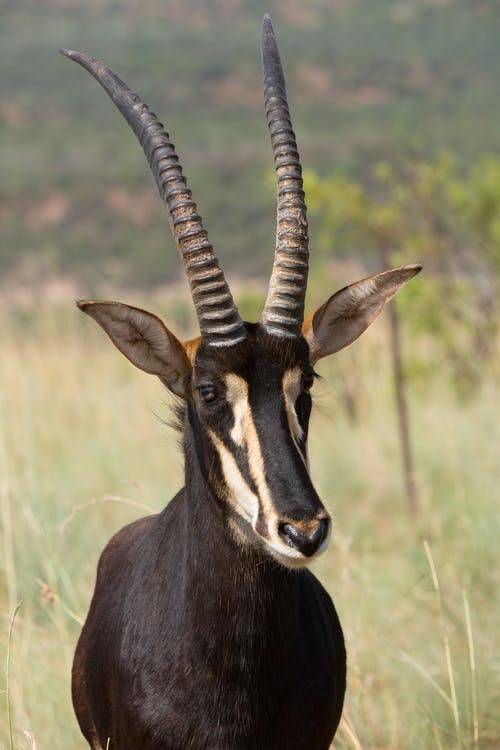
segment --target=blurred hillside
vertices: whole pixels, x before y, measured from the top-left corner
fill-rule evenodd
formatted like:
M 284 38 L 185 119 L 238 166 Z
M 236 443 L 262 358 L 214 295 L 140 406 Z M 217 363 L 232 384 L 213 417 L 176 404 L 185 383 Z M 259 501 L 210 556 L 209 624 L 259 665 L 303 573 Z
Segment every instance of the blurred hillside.
M 274 237 L 274 188 L 269 174 L 271 156 L 262 102 L 259 42 L 261 15 L 268 9 L 273 17 L 287 74 L 290 105 L 304 165 L 324 176 L 337 169 L 362 182 L 381 158 L 391 163 L 408 156 L 423 160 L 444 149 L 460 154 L 466 165 L 486 151 L 500 151 L 500 56 L 498 52 L 500 9 L 495 0 L 309 0 L 143 0 L 0 0 L 0 63 L 2 90 L 0 101 L 0 275 L 11 290 L 14 278 L 32 286 L 49 277 L 76 279 L 88 295 L 108 284 L 148 287 L 178 278 L 181 270 L 154 183 L 133 135 L 93 78 L 55 52 L 61 46 L 79 49 L 107 61 L 162 118 L 176 145 L 217 253 L 232 274 L 257 275 L 269 271 Z

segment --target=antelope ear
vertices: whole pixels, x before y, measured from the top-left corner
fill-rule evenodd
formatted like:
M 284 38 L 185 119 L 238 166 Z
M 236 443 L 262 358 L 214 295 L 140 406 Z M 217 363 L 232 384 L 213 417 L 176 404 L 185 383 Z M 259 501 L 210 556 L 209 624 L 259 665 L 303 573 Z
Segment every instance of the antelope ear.
M 302 332 L 310 347 L 310 357 L 312 363 L 343 348 L 359 337 L 382 310 L 384 306 L 396 293 L 399 288 L 422 270 L 421 264 L 411 264 L 376 274 L 356 282 L 342 289 L 332 296 L 320 307 L 304 319 Z
M 185 398 L 187 391 L 187 383 L 191 370 L 191 365 L 183 345 L 166 327 L 158 317 L 147 311 L 117 302 L 105 302 L 77 301 L 78 308 L 95 319 L 101 326 L 118 349 L 135 365 L 144 371 L 158 376 L 167 387 L 175 394 Z

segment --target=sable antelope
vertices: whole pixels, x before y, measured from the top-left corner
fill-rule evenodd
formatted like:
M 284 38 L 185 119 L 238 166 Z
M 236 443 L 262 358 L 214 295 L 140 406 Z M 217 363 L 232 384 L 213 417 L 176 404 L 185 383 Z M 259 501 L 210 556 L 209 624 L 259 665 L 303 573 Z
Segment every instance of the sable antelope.
M 357 339 L 400 287 L 421 269 L 417 264 L 382 272 L 345 287 L 304 320 L 304 303 L 308 266 L 308 234 L 300 164 L 289 114 L 283 74 L 270 17 L 264 16 L 262 40 L 265 103 L 274 156 L 278 193 L 276 253 L 266 303 L 259 324 L 242 322 L 193 200 L 169 136 L 151 110 L 103 63 L 75 51 L 61 51 L 87 69 L 106 90 L 139 139 L 154 174 L 189 281 L 202 335 L 183 344 L 154 314 L 116 302 L 78 301 L 78 308 L 97 320 L 121 352 L 136 366 L 157 376 L 182 402 L 185 485 L 161 513 L 134 522 L 115 534 L 100 557 L 95 593 L 75 654 L 72 683 L 74 708 L 82 731 L 93 750 L 181 750 L 208 748 L 215 750 L 320 750 L 328 748 L 340 719 L 345 689 L 346 666 L 342 630 L 330 596 L 305 566 L 328 546 L 332 522 L 309 476 L 306 445 L 315 362 Z

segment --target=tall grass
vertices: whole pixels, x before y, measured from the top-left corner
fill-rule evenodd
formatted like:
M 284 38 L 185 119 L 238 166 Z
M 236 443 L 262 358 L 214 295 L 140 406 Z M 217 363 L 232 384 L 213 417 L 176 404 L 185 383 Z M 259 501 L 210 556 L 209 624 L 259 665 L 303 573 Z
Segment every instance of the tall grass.
M 335 741 L 335 750 L 461 748 L 495 748 L 500 740 L 500 665 L 494 642 L 500 631 L 498 544 L 500 523 L 498 509 L 500 423 L 497 417 L 498 387 L 490 376 L 467 401 L 459 401 L 438 366 L 431 381 L 413 383 L 411 403 L 421 514 L 417 522 L 409 520 L 404 504 L 384 320 L 380 320 L 357 344 L 320 367 L 324 378 L 314 386 L 316 406 L 311 428 L 310 448 L 313 478 L 335 518 L 334 540 L 328 553 L 316 563 L 316 572 L 333 595 L 345 630 L 350 661 L 345 717 Z M 0 509 L 1 513 L 0 592 L 0 661 L 5 665 L 13 613 L 19 598 L 24 602 L 14 622 L 10 642 L 9 700 L 12 713 L 12 741 L 14 749 L 70 750 L 86 747 L 72 713 L 69 684 L 73 649 L 89 603 L 98 555 L 110 535 L 127 521 L 163 506 L 182 483 L 182 461 L 175 435 L 155 415 L 168 416 L 168 397 L 157 381 L 133 369 L 89 322 L 75 314 L 51 312 L 30 320 L 4 319 L 0 332 Z M 343 406 L 344 379 L 356 377 L 357 421 L 350 421 Z M 0 701 L 0 747 L 5 750 L 10 743 L 5 701 Z

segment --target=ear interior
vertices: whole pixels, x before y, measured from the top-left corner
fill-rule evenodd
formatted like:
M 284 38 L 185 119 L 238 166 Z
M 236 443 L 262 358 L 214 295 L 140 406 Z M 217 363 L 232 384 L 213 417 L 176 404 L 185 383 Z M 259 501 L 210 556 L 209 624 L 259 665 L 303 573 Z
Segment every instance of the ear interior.
M 421 264 L 411 264 L 376 274 L 349 285 L 330 297 L 322 306 L 308 316 L 303 323 L 302 332 L 309 344 L 312 363 L 347 346 L 360 336 L 379 314 L 387 302 L 392 299 L 398 290 L 408 281 L 421 271 Z
M 78 301 L 77 306 L 84 312 L 95 319 L 105 331 L 118 349 L 136 366 L 144 371 L 158 376 L 167 387 L 178 396 L 185 397 L 187 384 L 191 371 L 191 365 L 183 345 L 168 329 L 158 317 L 147 311 L 117 302 L 102 302 Z

